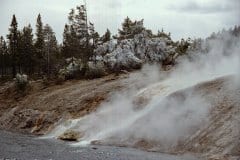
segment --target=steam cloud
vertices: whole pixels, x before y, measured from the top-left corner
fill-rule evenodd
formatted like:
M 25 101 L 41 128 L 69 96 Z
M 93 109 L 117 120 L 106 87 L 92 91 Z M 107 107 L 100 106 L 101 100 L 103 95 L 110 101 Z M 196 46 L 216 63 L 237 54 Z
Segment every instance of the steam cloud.
M 53 134 L 59 135 L 69 129 L 84 133 L 84 135 L 80 140 L 79 144 L 91 143 L 93 141 L 99 141 L 110 144 L 120 144 L 133 145 L 139 141 L 143 140 L 154 143 L 161 144 L 161 147 L 166 148 L 176 145 L 181 140 L 189 136 L 197 130 L 197 128 L 202 127 L 208 119 L 209 110 L 211 105 L 202 95 L 194 94 L 190 89 L 185 92 L 180 91 L 202 82 L 229 75 L 239 75 L 240 63 L 240 40 L 229 35 L 225 34 L 221 40 L 211 40 L 206 44 L 211 46 L 208 53 L 193 53 L 190 59 L 185 57 L 179 59 L 177 67 L 169 73 L 161 71 L 157 65 L 146 65 L 140 72 L 130 74 L 129 78 L 125 80 L 129 85 L 128 89 L 119 93 L 115 93 L 107 102 L 102 103 L 97 111 L 80 119 L 72 120 L 58 126 Z M 233 85 L 239 85 L 239 77 Z

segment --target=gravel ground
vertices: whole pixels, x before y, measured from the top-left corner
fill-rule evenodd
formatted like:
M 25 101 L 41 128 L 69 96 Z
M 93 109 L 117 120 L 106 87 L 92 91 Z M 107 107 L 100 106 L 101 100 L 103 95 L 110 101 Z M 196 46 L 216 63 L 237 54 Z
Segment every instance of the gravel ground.
M 0 131 L 0 160 L 69 160 L 67 159 L 74 160 L 192 160 L 196 159 L 189 155 L 183 156 L 177 156 L 169 155 L 158 153 L 154 153 L 142 151 L 134 149 L 118 147 L 102 146 L 92 146 L 81 148 L 83 147 L 72 147 L 64 142 L 59 141 L 55 140 L 47 140 L 39 139 L 35 137 L 27 135 L 17 134 L 4 131 Z

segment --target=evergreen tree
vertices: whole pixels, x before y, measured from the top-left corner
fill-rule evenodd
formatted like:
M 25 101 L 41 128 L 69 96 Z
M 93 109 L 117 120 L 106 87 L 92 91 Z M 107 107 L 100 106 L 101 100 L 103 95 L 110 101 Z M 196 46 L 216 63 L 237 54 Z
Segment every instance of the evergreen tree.
M 69 25 L 65 25 L 64 34 L 64 36 L 65 38 L 63 43 L 67 44 L 62 47 L 64 47 L 65 55 L 68 55 L 65 57 L 79 57 L 78 48 L 79 48 L 77 38 L 75 19 L 75 10 L 73 9 L 72 8 L 69 14 L 68 19 Z
M 25 26 L 20 34 L 19 43 L 20 43 L 19 47 L 20 53 L 20 65 L 22 68 L 23 72 L 27 73 L 29 75 L 34 73 L 34 69 L 35 61 L 34 54 L 35 50 L 33 42 L 33 34 L 32 32 L 33 30 L 30 24 L 27 26 Z
M 69 25 L 65 24 L 63 35 L 63 38 L 62 51 L 61 51 L 63 56 L 66 58 L 68 58 L 72 56 L 70 50 L 71 45 L 70 44 L 70 39 L 71 37 L 70 32 Z
M 240 26 L 235 25 L 234 28 L 231 33 L 232 33 L 233 36 L 239 36 L 240 34 Z
M 77 6 L 77 14 L 75 16 L 75 25 L 77 36 L 77 38 L 79 42 L 79 49 L 80 57 L 83 61 L 84 63 L 88 63 L 87 62 L 92 55 L 92 51 L 89 45 L 89 42 L 90 38 L 88 30 L 87 13 L 86 6 L 84 5 L 80 5 L 82 6 Z
M 77 34 L 76 30 L 75 30 L 73 25 L 71 25 L 69 29 L 70 29 L 70 34 L 69 41 L 70 49 L 71 57 L 73 57 L 80 58 L 81 56 L 81 48 L 79 40 L 77 36 Z
M 37 18 L 36 29 L 36 40 L 35 44 L 36 54 L 36 60 L 38 72 L 39 74 L 43 71 L 44 67 L 44 45 L 45 47 L 44 41 L 43 24 L 41 19 L 41 15 L 39 14 Z
M 142 33 L 142 31 L 146 30 L 144 27 L 144 19 L 143 19 L 139 21 L 136 21 L 132 24 L 131 29 L 131 31 L 132 37 L 137 34 Z M 152 31 L 148 30 L 146 31 L 150 33 Z
M 131 34 L 131 27 L 133 24 L 133 23 L 129 17 L 127 17 L 122 24 L 122 30 L 119 29 L 119 38 L 122 39 L 128 38 Z
M 95 45 L 98 45 L 97 44 L 100 39 L 100 36 L 98 32 L 95 32 L 93 35 L 93 37 Z M 97 46 L 95 46 L 95 47 L 96 47 Z
M 11 66 L 11 58 L 9 54 L 7 44 L 5 40 L 4 39 L 3 37 L 2 45 L 1 49 L 2 47 L 3 59 L 4 64 L 3 62 L 4 69 L 5 70 L 3 70 L 5 75 L 8 75 L 9 74 L 8 71 Z
M 146 32 L 150 37 L 152 34 L 150 30 L 146 30 L 144 27 L 143 22 L 144 20 L 143 19 L 140 21 L 134 21 L 134 22 L 128 17 L 127 17 L 122 24 L 122 29 L 119 29 L 119 39 L 124 39 L 133 38 L 136 34 L 143 33 L 141 32 L 146 31 Z
M 12 65 L 11 63 L 12 69 L 12 76 L 15 77 L 16 75 L 16 65 L 18 64 L 16 64 L 18 60 L 18 38 L 19 40 L 18 35 L 19 35 L 18 32 L 18 25 L 15 15 L 13 15 L 11 24 L 9 29 L 9 33 L 7 37 L 8 39 L 9 47 L 9 51 L 11 55 L 11 61 Z
M 6 46 L 4 38 L 1 36 L 0 39 L 0 63 L 1 75 L 1 79 L 4 75 L 4 72 L 6 67 L 5 58 L 4 43 Z
M 80 41 L 80 45 L 84 46 L 88 45 L 88 42 L 87 41 L 89 37 L 88 28 L 87 15 L 86 6 L 84 5 L 80 5 L 82 6 L 77 6 L 77 14 L 75 16 L 75 24 L 74 24 L 76 29 L 77 35 Z
M 90 22 L 89 27 L 89 38 L 92 43 L 93 48 L 95 45 L 95 41 L 96 41 L 94 36 L 95 34 L 95 29 L 94 24 Z
M 68 16 L 68 19 L 69 25 L 73 25 L 76 23 L 74 22 L 75 16 L 75 10 L 72 8 Z
M 161 31 L 158 30 L 157 38 L 158 37 L 166 38 L 170 40 L 171 40 L 171 33 L 169 32 L 168 34 L 164 32 L 164 31 L 163 27 Z
M 63 35 L 63 46 L 62 51 L 65 56 L 70 57 L 68 56 L 72 57 L 81 58 L 85 64 L 86 63 L 87 63 L 92 54 L 92 45 L 89 45 L 89 41 L 93 38 L 93 35 L 96 36 L 97 34 L 95 33 L 94 28 L 93 26 L 88 27 L 86 5 L 76 6 L 76 11 L 75 9 L 71 9 L 71 10 L 68 17 L 68 25 L 65 25 L 65 27 Z M 91 33 L 93 33 L 91 36 L 90 33 L 89 35 L 89 29 L 93 29 L 93 30 L 90 30 Z M 94 40 L 93 45 L 95 42 Z
M 99 40 L 99 36 L 98 32 L 95 31 L 95 28 L 93 23 L 90 23 L 89 26 L 89 45 L 87 49 L 87 54 L 88 52 L 87 56 L 89 56 L 85 59 L 87 60 L 91 58 L 89 57 L 93 58 L 93 56 L 96 57 L 95 53 L 94 55 L 94 50 L 97 46 Z M 94 59 L 96 59 L 95 57 Z
M 81 44 L 82 40 L 84 37 L 81 33 L 83 32 L 81 29 L 81 27 L 84 23 L 85 25 L 85 20 L 81 20 L 82 10 L 81 12 L 82 7 L 78 7 L 78 14 L 76 14 L 74 9 L 71 9 L 71 10 L 68 17 L 68 24 L 65 25 L 63 36 L 63 46 L 62 51 L 65 57 L 72 57 L 81 58 L 83 53 L 83 48 L 85 48 L 86 44 Z M 85 36 L 85 41 L 86 41 L 86 37 Z
M 95 48 L 99 40 L 99 36 L 100 37 L 98 33 L 98 32 L 95 31 L 95 28 L 93 23 L 90 23 L 89 26 L 89 39 L 91 40 L 89 40 L 91 43 L 92 44 L 88 47 Z
M 105 33 L 102 37 L 102 39 L 103 43 L 104 43 L 111 40 L 111 33 L 109 29 L 107 29 L 107 31 Z
M 47 23 L 44 27 L 44 42 L 45 40 L 44 52 L 46 53 L 44 57 L 45 61 L 45 68 L 48 70 L 44 71 L 48 73 L 48 77 L 51 74 L 54 67 L 54 66 L 57 62 L 56 63 L 58 52 L 58 45 L 57 40 L 55 34 L 52 29 Z
M 187 51 L 189 46 L 190 46 L 190 42 L 189 44 L 190 39 L 188 37 L 188 40 L 185 40 L 182 38 L 180 43 L 177 45 L 177 49 L 176 49 L 178 53 L 182 55 L 182 54 L 186 54 Z

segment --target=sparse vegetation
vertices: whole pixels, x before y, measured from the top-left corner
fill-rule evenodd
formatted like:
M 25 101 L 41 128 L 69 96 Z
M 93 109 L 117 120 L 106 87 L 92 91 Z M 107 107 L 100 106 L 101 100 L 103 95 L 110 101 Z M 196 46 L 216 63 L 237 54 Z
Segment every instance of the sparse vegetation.
M 29 84 L 28 80 L 28 76 L 24 74 L 19 74 L 19 72 L 16 76 L 15 80 L 15 84 L 17 91 L 19 91 L 24 92 Z

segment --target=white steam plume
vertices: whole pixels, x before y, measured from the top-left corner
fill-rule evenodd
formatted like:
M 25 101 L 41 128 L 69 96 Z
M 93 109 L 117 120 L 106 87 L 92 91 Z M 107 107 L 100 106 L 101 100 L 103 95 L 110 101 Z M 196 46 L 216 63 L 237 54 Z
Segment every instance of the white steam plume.
M 152 142 L 158 142 L 164 149 L 175 145 L 180 141 L 189 136 L 205 123 L 207 119 L 210 107 L 210 103 L 200 95 L 195 94 L 190 90 L 174 97 L 174 93 L 193 86 L 199 83 L 215 79 L 219 77 L 231 75 L 239 75 L 240 63 L 239 53 L 240 49 L 240 42 L 239 38 L 234 38 L 226 34 L 222 40 L 212 40 L 207 43 L 211 46 L 208 53 L 194 53 L 191 59 L 185 58 L 180 59 L 176 68 L 169 73 L 162 72 L 157 66 L 144 66 L 141 72 L 130 74 L 130 78 L 125 81 L 131 86 L 126 91 L 114 94 L 108 102 L 102 103 L 97 111 L 82 118 L 68 122 L 67 125 L 61 124 L 55 131 L 56 136 L 62 134 L 66 129 L 71 129 L 85 134 L 80 140 L 80 144 L 90 143 L 97 140 L 110 144 L 120 144 L 133 145 L 141 140 Z M 143 98 L 143 104 L 139 103 L 133 103 L 139 98 Z M 228 45 L 229 41 L 233 42 Z M 238 80 L 235 84 L 239 84 Z

